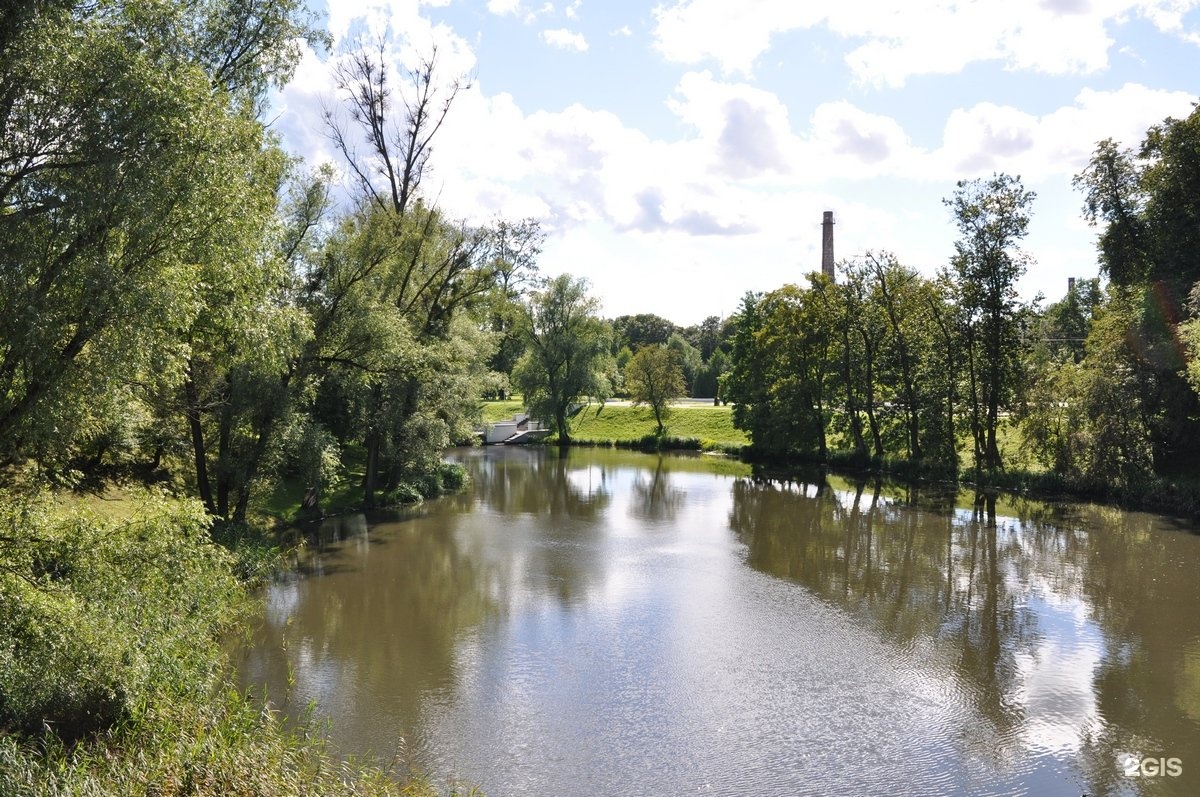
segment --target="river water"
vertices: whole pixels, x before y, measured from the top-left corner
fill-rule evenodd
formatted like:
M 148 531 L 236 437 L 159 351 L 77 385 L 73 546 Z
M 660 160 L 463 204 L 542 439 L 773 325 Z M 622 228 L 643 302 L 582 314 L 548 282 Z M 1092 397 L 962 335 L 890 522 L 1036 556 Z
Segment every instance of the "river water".
M 770 481 L 739 462 L 708 456 L 661 456 L 605 450 L 496 447 L 454 452 L 473 477 L 469 491 L 369 525 L 361 515 L 326 521 L 305 573 L 269 587 L 260 625 L 238 661 L 240 679 L 293 718 L 312 710 L 343 754 L 372 756 L 402 773 L 419 768 L 439 784 L 475 783 L 490 797 L 510 795 L 1200 795 L 1200 537 L 1195 526 L 1148 514 L 1014 499 L 982 500 L 938 490 L 821 478 Z

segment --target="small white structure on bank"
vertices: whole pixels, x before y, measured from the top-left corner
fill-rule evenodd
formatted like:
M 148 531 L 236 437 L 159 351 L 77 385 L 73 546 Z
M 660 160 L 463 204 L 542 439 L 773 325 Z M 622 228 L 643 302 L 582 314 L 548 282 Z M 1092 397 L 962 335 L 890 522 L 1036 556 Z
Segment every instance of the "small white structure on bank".
M 548 435 L 551 431 L 542 422 L 530 418 L 527 413 L 518 413 L 513 415 L 512 421 L 502 421 L 491 424 L 485 425 L 482 431 L 484 445 L 499 444 L 516 444 L 525 443 Z

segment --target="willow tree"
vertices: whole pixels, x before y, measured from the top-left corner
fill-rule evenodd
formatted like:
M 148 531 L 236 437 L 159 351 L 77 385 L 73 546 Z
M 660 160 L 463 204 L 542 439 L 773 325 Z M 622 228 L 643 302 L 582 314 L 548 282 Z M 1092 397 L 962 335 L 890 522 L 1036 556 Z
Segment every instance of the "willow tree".
M 299 0 L 221 0 L 179 4 L 132 0 L 36 3 L 5 12 L 0 75 L 0 250 L 5 253 L 5 278 L 0 281 L 0 448 L 8 459 L 19 459 L 41 445 L 64 451 L 101 420 L 86 417 L 92 404 L 77 399 L 124 388 L 151 374 L 179 379 L 185 348 L 174 335 L 192 325 L 207 302 L 225 302 L 238 285 L 213 282 L 209 273 L 253 227 L 269 223 L 277 180 L 271 174 L 272 148 L 255 116 L 269 85 L 285 82 L 298 57 L 301 38 L 318 39 Z
M 569 420 L 572 407 L 586 396 L 606 396 L 609 390 L 606 374 L 610 359 L 611 327 L 600 318 L 598 300 L 587 295 L 587 281 L 564 274 L 551 280 L 540 290 L 534 292 L 525 306 L 521 323 L 526 350 L 513 373 L 513 382 L 524 396 L 525 405 L 532 414 L 548 420 L 562 444 L 569 443 Z

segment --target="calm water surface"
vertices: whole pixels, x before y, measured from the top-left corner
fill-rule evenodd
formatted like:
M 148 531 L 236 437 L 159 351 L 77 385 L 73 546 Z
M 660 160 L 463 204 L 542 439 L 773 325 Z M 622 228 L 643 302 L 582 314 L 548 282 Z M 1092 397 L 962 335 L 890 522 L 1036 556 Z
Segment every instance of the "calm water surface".
M 361 516 L 327 521 L 309 573 L 270 587 L 258 633 L 239 659 L 240 677 L 294 716 L 314 702 L 338 749 L 433 773 L 435 783 L 477 783 L 491 797 L 510 795 L 1142 795 L 1200 795 L 1200 541 L 1195 528 L 1152 515 L 1006 499 L 984 504 L 901 487 L 816 478 L 801 482 L 757 479 L 747 465 L 711 457 L 664 457 L 600 450 L 553 451 L 504 447 L 456 453 L 473 475 L 471 490 L 371 527 Z M 1128 777 L 1126 754 L 1178 760 L 1179 775 Z

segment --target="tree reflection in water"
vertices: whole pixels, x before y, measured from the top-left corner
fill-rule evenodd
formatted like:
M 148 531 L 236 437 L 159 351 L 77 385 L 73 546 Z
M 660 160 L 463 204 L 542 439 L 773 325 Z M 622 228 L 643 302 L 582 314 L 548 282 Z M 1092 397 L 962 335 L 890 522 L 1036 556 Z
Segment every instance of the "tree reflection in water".
M 1005 767 L 1018 763 L 1032 748 L 1073 760 L 1089 794 L 1109 794 L 1132 788 L 1149 793 L 1192 793 L 1200 777 L 1200 581 L 1196 576 L 1196 538 L 1164 529 L 1163 518 L 1098 507 L 1055 504 L 983 494 L 972 496 L 878 482 L 832 483 L 819 473 L 796 479 L 741 478 L 734 483 L 730 526 L 747 548 L 747 563 L 764 573 L 798 582 L 817 595 L 840 606 L 903 650 L 915 650 L 947 674 L 946 685 L 988 721 L 961 730 L 970 750 Z M 1123 750 L 1183 759 L 1183 779 L 1131 782 L 1119 773 L 1115 759 Z

